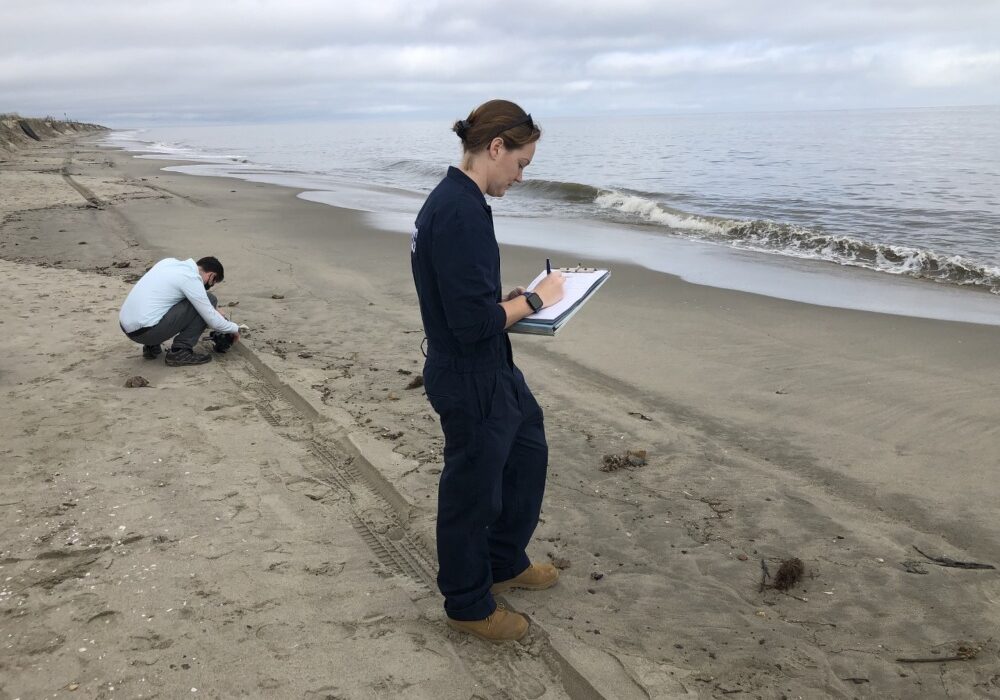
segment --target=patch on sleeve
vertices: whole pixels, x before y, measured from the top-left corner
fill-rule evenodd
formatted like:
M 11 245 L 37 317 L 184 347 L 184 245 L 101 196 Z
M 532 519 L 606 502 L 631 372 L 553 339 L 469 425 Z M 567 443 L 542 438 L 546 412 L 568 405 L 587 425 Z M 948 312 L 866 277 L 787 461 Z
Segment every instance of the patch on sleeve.
M 415 227 L 411 235 L 411 254 L 414 254 L 416 250 L 417 240 L 419 229 Z

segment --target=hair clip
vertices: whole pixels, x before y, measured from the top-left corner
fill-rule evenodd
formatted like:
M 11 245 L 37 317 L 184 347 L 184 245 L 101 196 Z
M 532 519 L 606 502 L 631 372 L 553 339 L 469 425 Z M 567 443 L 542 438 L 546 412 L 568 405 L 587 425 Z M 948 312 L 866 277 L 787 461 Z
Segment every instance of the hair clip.
M 525 117 L 500 129 L 490 140 L 494 139 L 511 130 L 523 125 L 528 125 L 533 132 L 536 127 L 530 114 L 527 114 Z

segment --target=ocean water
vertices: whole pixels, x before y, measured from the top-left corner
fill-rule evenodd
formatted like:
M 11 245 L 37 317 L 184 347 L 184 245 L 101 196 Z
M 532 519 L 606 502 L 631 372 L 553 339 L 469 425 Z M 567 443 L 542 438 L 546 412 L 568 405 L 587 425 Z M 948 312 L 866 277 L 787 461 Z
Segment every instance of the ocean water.
M 818 303 L 998 323 L 1000 312 L 1000 107 L 955 108 L 597 118 L 546 118 L 536 113 L 544 135 L 522 184 L 491 204 L 510 240 L 577 254 L 626 260 L 710 283 Z M 302 188 L 304 198 L 379 213 L 384 226 L 406 232 L 424 197 L 461 153 L 448 121 L 371 120 L 311 124 L 160 127 L 113 132 L 107 143 L 158 157 L 197 161 L 179 169 L 196 174 L 233 176 Z M 969 318 L 962 307 L 984 313 L 987 318 Z M 932 287 L 950 292 L 944 296 L 927 292 Z M 849 275 L 851 269 L 878 272 Z

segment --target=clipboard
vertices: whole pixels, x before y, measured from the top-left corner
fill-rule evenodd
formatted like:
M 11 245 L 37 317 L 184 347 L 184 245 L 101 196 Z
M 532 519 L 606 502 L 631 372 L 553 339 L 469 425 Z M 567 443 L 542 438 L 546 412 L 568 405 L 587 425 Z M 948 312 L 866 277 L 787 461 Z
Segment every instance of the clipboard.
M 553 336 L 570 320 L 589 299 L 610 278 L 610 271 L 598 268 L 578 266 L 556 268 L 565 275 L 564 298 L 558 303 L 540 310 L 513 324 L 507 331 L 513 333 Z M 546 277 L 547 273 L 544 269 L 527 288 L 529 292 Z

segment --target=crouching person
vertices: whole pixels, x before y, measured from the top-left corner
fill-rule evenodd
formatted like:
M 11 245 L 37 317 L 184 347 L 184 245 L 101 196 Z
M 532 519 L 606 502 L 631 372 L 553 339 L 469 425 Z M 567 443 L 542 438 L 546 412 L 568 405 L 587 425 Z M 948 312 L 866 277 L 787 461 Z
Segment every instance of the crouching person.
M 197 261 L 167 258 L 158 262 L 136 283 L 124 302 L 119 315 L 120 326 L 129 339 L 143 346 L 143 358 L 154 359 L 161 353 L 161 344 L 172 338 L 172 343 L 164 362 L 169 366 L 181 366 L 202 364 L 211 361 L 211 355 L 194 352 L 194 348 L 206 327 L 212 328 L 217 337 L 224 335 L 232 342 L 239 340 L 239 326 L 227 319 L 216 309 L 218 299 L 207 290 L 224 280 L 224 268 L 216 257 L 204 257 Z

